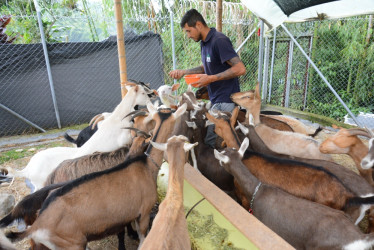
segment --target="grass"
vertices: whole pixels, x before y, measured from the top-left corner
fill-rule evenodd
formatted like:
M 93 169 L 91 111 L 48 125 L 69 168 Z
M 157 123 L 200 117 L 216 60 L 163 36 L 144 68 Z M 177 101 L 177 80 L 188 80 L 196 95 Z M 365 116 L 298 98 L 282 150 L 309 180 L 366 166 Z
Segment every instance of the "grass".
M 36 150 L 37 151 L 42 148 L 57 147 L 61 146 L 65 146 L 67 145 L 61 142 L 51 142 L 53 143 L 44 144 L 36 146 L 17 149 L 13 149 L 8 151 L 0 152 L 0 164 L 3 164 L 7 162 L 34 155 Z M 29 150 L 31 149 L 36 149 L 34 150 Z

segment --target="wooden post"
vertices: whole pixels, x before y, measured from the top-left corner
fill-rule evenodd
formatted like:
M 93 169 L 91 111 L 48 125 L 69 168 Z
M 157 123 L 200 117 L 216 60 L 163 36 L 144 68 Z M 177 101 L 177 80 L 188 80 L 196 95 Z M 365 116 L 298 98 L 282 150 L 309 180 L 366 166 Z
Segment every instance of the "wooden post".
M 121 0 L 115 0 L 115 6 L 114 4 L 115 12 L 116 23 L 117 33 L 117 42 L 118 52 L 119 66 L 120 74 L 121 94 L 123 99 L 125 95 L 126 95 L 127 91 L 125 87 L 125 83 L 127 82 L 127 74 L 126 57 L 125 48 L 124 33 L 123 28 L 122 9 Z
M 217 14 L 216 21 L 216 30 L 220 32 L 222 32 L 222 0 L 217 0 L 216 3 L 216 16 Z

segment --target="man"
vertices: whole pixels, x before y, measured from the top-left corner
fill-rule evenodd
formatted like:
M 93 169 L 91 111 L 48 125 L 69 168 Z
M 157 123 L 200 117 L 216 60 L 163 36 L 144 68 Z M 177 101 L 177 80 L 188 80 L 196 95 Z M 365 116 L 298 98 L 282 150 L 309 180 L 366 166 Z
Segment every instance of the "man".
M 202 74 L 200 78 L 196 83 L 197 88 L 207 86 L 210 100 L 212 104 L 212 109 L 231 112 L 236 105 L 231 101 L 230 96 L 233 93 L 240 92 L 238 77 L 245 74 L 246 70 L 244 65 L 233 48 L 232 44 L 229 38 L 214 28 L 209 28 L 201 14 L 196 9 L 191 9 L 185 13 L 180 24 L 182 29 L 186 32 L 187 36 L 196 42 L 200 42 L 202 62 L 204 64 L 195 68 L 184 70 L 174 70 L 169 73 L 169 76 L 175 79 L 179 79 L 186 74 Z M 216 137 L 214 130 L 214 125 L 208 127 L 207 135 L 204 142 L 214 148 Z

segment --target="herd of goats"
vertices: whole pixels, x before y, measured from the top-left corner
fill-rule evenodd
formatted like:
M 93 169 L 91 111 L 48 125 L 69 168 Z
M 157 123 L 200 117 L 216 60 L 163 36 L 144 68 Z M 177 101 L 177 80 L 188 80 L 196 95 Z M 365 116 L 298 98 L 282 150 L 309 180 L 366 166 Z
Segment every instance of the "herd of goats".
M 157 91 L 140 82 L 130 82 L 126 85 L 127 94 L 111 113 L 103 113 L 93 118 L 89 125 L 74 139 L 66 134 L 65 138 L 74 143 L 77 147 L 56 147 L 46 149 L 35 154 L 23 170 L 3 169 L 10 178 L 27 177 L 34 187 L 33 192 L 19 201 L 9 214 L 0 220 L 0 227 L 4 228 L 19 220 L 23 220 L 27 227 L 24 231 L 0 231 L 0 249 L 16 249 L 13 242 L 28 237 L 32 249 L 85 249 L 88 242 L 112 235 L 118 235 L 118 249 L 125 249 L 124 241 L 125 231 L 130 236 L 139 238 L 139 249 L 191 249 L 183 202 L 184 167 L 187 162 L 296 249 L 371 249 L 374 245 L 374 180 L 373 171 L 374 159 L 373 132 L 367 129 L 356 128 L 348 129 L 341 128 L 333 135 L 321 142 L 314 138 L 322 128 L 312 131 L 297 119 L 270 112 L 261 111 L 261 101 L 258 84 L 254 90 L 232 94 L 231 98 L 238 106 L 230 113 L 210 110 L 210 103 L 206 101 L 206 93 L 199 90 L 194 93 L 190 87 L 182 95 L 174 95 L 177 85 L 160 87 Z M 169 163 L 169 178 L 166 196 L 159 206 L 154 219 L 150 220 L 152 210 L 157 202 L 157 178 L 160 167 L 165 159 Z M 347 154 L 354 160 L 359 174 L 333 161 L 331 154 Z M 206 127 L 214 123 L 217 136 L 216 147 L 212 148 L 204 143 Z M 368 226 L 364 229 L 357 225 L 363 220 L 367 220 Z M 370 138 L 368 147 L 358 136 Z M 157 94 L 161 104 L 154 101 Z

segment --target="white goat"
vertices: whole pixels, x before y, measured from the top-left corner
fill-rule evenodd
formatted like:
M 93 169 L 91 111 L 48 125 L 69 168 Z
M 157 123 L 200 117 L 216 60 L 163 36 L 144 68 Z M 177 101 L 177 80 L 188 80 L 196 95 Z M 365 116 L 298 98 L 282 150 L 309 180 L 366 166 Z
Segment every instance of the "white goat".
M 157 95 L 159 96 L 162 103 L 166 108 L 175 108 L 178 104 L 180 98 L 177 96 L 173 95 L 173 91 L 175 91 L 179 88 L 180 84 L 173 84 L 172 86 L 168 85 L 164 85 L 160 86 L 157 90 Z
M 240 96 L 240 92 L 231 95 L 231 99 L 240 106 L 245 106 L 247 110 L 253 117 L 253 124 L 257 133 L 268 147 L 273 151 L 277 153 L 298 157 L 310 159 L 319 159 L 332 161 L 331 155 L 324 154 L 319 151 L 319 142 L 311 137 L 303 134 L 292 132 L 275 130 L 269 127 L 264 124 L 260 123 L 260 117 L 261 99 L 259 91 L 259 84 L 257 84 L 254 94 L 249 98 L 242 99 L 237 97 Z M 249 122 L 251 125 L 251 118 Z M 242 125 L 241 128 L 245 128 Z
M 78 148 L 63 147 L 55 148 L 50 148 L 40 152 L 33 156 L 26 167 L 21 171 L 11 171 L 13 170 L 8 168 L 9 176 L 28 177 L 35 188 L 34 192 L 44 186 L 43 185 L 47 177 L 62 161 L 79 157 L 85 155 L 91 154 L 95 152 L 110 152 L 120 148 L 121 147 L 131 144 L 131 134 L 130 130 L 122 128 L 132 126 L 131 116 L 124 118 L 128 113 L 134 110 L 135 105 L 144 105 L 148 103 L 149 99 L 146 91 L 142 86 L 134 84 L 127 85 L 128 91 L 126 95 L 110 115 L 103 121 L 101 123 L 99 128 L 85 144 Z

